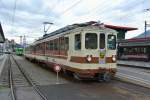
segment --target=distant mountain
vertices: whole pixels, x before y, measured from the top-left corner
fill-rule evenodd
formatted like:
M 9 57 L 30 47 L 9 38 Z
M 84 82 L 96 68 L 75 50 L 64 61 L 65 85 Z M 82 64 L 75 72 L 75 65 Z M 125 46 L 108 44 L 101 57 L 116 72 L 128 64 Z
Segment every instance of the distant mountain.
M 144 32 L 139 35 L 133 38 L 144 38 L 145 36 L 145 32 Z M 150 37 L 150 31 L 149 29 L 146 33 L 146 37 Z

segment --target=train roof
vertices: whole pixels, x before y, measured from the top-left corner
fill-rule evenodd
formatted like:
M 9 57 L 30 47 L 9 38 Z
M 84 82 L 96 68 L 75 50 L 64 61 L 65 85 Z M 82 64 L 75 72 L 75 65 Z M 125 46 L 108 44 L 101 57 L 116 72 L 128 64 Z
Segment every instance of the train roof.
M 109 25 L 101 23 L 94 21 L 89 21 L 91 22 L 87 22 L 78 24 L 78 23 L 66 26 L 62 28 L 48 34 L 42 35 L 44 36 L 36 41 L 39 41 L 48 37 L 50 37 L 58 34 L 72 30 L 80 27 L 94 26 L 103 27 L 110 29 L 117 30 L 123 30 L 128 31 L 135 30 L 138 28 L 127 27 L 119 26 Z
M 39 41 L 49 37 L 59 34 L 69 31 L 76 29 L 80 27 L 94 26 L 101 27 L 105 27 L 103 23 L 98 23 L 94 21 L 90 21 L 90 22 L 81 23 L 79 24 L 75 24 L 69 25 L 55 31 L 48 34 L 42 35 L 44 36 L 36 41 Z

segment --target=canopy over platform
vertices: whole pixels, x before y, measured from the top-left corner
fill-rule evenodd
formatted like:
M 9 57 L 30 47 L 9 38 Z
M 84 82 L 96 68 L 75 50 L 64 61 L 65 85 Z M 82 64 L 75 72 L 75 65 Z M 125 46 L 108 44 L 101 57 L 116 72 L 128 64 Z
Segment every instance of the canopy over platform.
M 129 27 L 119 26 L 109 25 L 105 24 L 105 27 L 113 29 L 117 31 L 118 32 L 117 36 L 119 40 L 125 39 L 125 34 L 127 31 L 131 31 L 139 29 L 137 28 Z
M 6 40 L 5 39 L 4 35 L 3 30 L 0 22 L 0 43 L 2 43 Z
M 117 30 L 119 31 L 120 30 L 128 31 L 137 30 L 137 28 L 129 27 L 119 26 L 109 25 L 105 24 L 105 27 Z

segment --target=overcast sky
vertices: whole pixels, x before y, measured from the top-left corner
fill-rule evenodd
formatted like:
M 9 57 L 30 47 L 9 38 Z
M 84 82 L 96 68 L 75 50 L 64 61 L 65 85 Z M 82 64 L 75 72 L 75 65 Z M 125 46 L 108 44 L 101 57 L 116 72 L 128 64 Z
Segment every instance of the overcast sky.
M 27 42 L 29 43 L 33 41 L 36 37 L 39 37 L 43 35 L 43 22 L 46 21 L 54 23 L 50 28 L 49 32 L 53 31 L 62 27 L 75 23 L 79 23 L 89 21 L 100 21 L 106 24 L 110 24 L 114 25 L 125 26 L 135 27 L 138 28 L 138 31 L 133 31 L 126 34 L 126 38 L 130 38 L 135 36 L 139 34 L 144 31 L 144 21 L 146 20 L 150 22 L 150 11 L 148 12 L 144 12 L 144 9 L 150 8 L 150 0 L 16 0 L 16 7 L 15 6 L 15 0 L 0 0 L 0 21 L 2 25 L 4 32 L 6 38 L 11 39 L 15 39 L 16 42 L 19 42 L 19 37 L 17 36 L 26 35 L 27 37 Z M 15 7 L 16 9 L 14 12 Z

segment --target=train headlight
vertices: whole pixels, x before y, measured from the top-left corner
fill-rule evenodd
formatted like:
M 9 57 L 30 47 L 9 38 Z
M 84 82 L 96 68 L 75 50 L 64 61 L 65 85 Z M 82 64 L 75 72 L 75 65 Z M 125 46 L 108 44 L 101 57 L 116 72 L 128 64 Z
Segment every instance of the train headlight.
M 86 58 L 89 63 L 92 59 L 92 55 L 89 56 L 88 54 Z
M 116 59 L 115 55 L 112 55 L 112 61 L 115 62 L 116 60 Z

